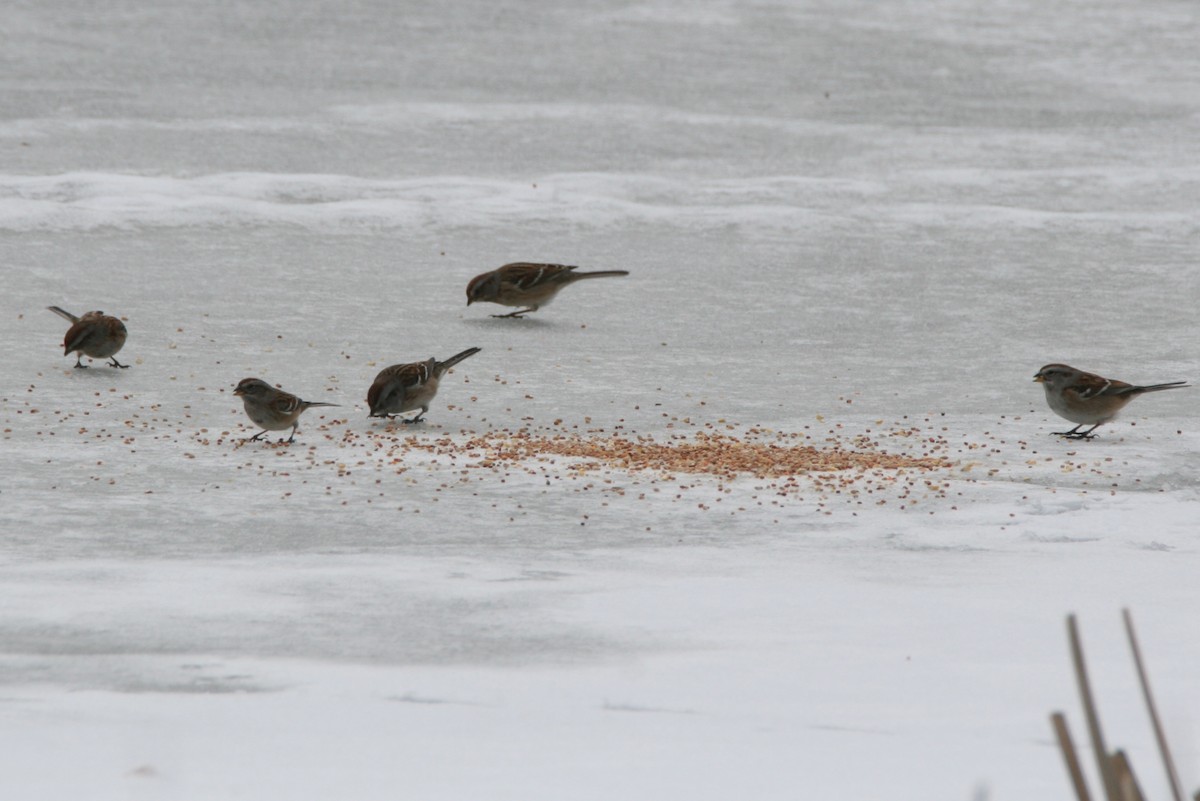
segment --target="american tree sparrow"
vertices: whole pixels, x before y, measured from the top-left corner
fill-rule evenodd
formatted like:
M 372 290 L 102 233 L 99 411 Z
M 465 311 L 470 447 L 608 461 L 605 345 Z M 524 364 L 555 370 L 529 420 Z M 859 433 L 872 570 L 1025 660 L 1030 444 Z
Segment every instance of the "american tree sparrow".
M 612 270 L 585 272 L 575 272 L 577 266 L 516 262 L 477 276 L 470 281 L 466 290 L 468 306 L 475 302 L 491 302 L 507 306 L 526 307 L 504 315 L 491 315 L 498 318 L 519 317 L 548 304 L 563 287 L 580 280 L 593 278 L 629 275 L 627 270 Z
M 130 366 L 121 364 L 115 359 L 115 354 L 121 350 L 127 338 L 127 331 L 125 326 L 118 318 L 107 315 L 100 311 L 90 311 L 78 317 L 56 306 L 51 306 L 47 309 L 72 322 L 64 338 L 64 355 L 77 352 L 77 361 L 74 368 L 87 369 L 81 362 L 82 355 L 86 355 L 94 359 L 111 359 L 111 366 L 124 369 Z
M 367 399 L 371 417 L 387 417 L 400 414 L 407 410 L 420 408 L 420 413 L 404 423 L 417 423 L 427 411 L 437 391 L 439 381 L 446 371 L 461 361 L 479 352 L 481 348 L 473 347 L 440 362 L 433 358 L 423 362 L 393 365 L 383 369 L 376 377 L 368 392 Z
M 264 430 L 249 438 L 249 442 L 257 440 L 269 431 L 280 431 L 292 427 L 291 435 L 285 442 L 292 443 L 298 426 L 298 418 L 307 408 L 318 407 L 337 406 L 337 404 L 305 401 L 296 396 L 276 388 L 257 378 L 245 378 L 238 384 L 233 394 L 242 397 L 246 413 L 256 425 L 261 426 Z
M 1034 377 L 1034 381 L 1043 385 L 1048 405 L 1058 415 L 1077 425 L 1069 431 L 1053 433 L 1073 439 L 1090 439 L 1098 426 L 1115 418 L 1118 412 L 1134 398 L 1144 393 L 1184 387 L 1186 382 L 1180 381 L 1144 386 L 1136 386 L 1121 381 L 1109 379 L 1062 364 L 1055 363 L 1042 367 Z M 1078 430 L 1085 425 L 1092 425 L 1085 431 Z

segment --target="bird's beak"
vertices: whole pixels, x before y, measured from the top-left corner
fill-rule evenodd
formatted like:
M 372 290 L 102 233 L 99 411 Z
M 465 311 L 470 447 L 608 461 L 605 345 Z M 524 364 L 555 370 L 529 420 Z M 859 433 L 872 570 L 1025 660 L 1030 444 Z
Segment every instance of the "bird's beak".
M 1034 383 L 1044 383 L 1045 379 L 1043 375 L 1039 373 L 1039 374 L 1035 375 L 1033 379 Z
M 234 396 L 240 396 L 244 394 L 244 391 L 240 389 L 235 389 L 233 393 Z
M 467 304 L 467 306 L 470 306 L 472 304 L 473 300 L 472 298 L 468 297 Z

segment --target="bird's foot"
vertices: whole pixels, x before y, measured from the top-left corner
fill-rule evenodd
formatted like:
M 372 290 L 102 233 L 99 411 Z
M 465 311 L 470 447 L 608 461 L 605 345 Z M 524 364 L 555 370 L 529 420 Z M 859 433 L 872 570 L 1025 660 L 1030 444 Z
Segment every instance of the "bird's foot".
M 383 417 L 389 422 L 398 422 L 406 425 L 421 422 L 423 418 L 423 412 L 410 419 L 404 419 L 401 413 L 391 414 L 380 414 L 379 417 Z
M 1092 433 L 1095 427 L 1085 432 L 1078 430 L 1079 426 L 1069 431 L 1059 432 L 1052 432 L 1054 435 L 1073 440 L 1089 440 L 1094 439 L 1096 435 Z

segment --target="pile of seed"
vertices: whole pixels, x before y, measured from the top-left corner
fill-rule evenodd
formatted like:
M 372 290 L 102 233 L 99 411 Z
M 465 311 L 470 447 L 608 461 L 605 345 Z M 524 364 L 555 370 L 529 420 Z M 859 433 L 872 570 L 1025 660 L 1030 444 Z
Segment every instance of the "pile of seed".
M 540 436 L 518 432 L 477 436 L 455 445 L 455 450 L 475 458 L 480 468 L 557 456 L 578 459 L 568 465 L 570 469 L 584 471 L 607 468 L 664 473 L 708 474 L 728 478 L 743 475 L 772 478 L 818 472 L 916 469 L 931 470 L 947 468 L 952 464 L 944 458 L 894 455 L 881 452 L 849 450 L 841 447 L 818 448 L 813 446 L 749 441 L 723 434 L 700 432 L 693 437 L 665 442 L 640 437 L 632 439 L 617 436 L 584 438 L 577 435 Z

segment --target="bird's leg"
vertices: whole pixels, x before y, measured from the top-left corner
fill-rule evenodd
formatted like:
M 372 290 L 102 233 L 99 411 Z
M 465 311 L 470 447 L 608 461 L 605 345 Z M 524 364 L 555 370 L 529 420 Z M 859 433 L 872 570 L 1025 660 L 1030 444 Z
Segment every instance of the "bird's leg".
M 533 306 L 533 307 L 522 309 L 506 314 L 501 315 L 495 314 L 491 315 L 491 317 L 499 319 L 510 318 L 516 318 L 520 319 L 523 315 L 537 310 L 538 306 Z
M 81 359 L 81 354 L 77 354 L 77 362 L 74 366 L 75 369 L 87 369 L 87 366 L 82 364 Z
M 115 358 L 115 356 L 110 356 L 111 362 L 111 366 L 122 369 L 127 369 L 130 365 L 124 365 L 119 363 Z
M 413 424 L 421 421 L 423 417 L 427 410 L 427 408 L 423 408 L 420 413 L 408 420 L 402 421 L 406 424 Z
M 248 441 L 258 441 L 263 435 L 267 433 L 266 429 L 245 440 Z
M 294 440 L 295 433 L 297 432 L 298 427 L 298 423 L 294 423 L 291 434 L 287 440 L 285 441 L 281 439 L 280 442 L 286 444 L 291 444 Z
M 1095 424 L 1086 431 L 1078 431 L 1083 424 L 1079 424 L 1069 431 L 1065 432 L 1054 432 L 1055 434 L 1069 439 L 1082 440 L 1090 440 L 1096 436 L 1092 433 L 1101 424 Z

